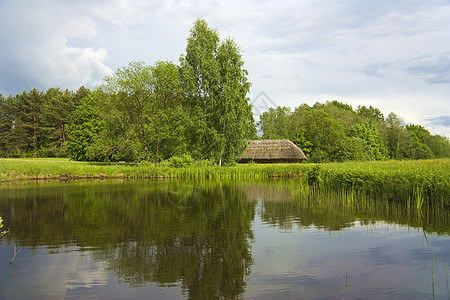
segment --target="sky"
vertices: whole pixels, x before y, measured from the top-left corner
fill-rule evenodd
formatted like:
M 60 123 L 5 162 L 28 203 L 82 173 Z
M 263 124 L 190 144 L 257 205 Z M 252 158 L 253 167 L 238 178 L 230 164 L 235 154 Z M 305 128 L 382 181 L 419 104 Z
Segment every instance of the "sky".
M 255 116 L 276 105 L 294 108 L 304 103 L 311 105 L 335 100 L 352 105 L 355 110 L 359 104 L 379 108 L 384 115 L 394 112 L 407 124 L 420 124 L 432 133 L 450 137 L 450 0 L 300 0 L 296 1 L 236 0 L 169 1 L 143 0 L 0 0 L 0 93 L 5 96 L 35 89 L 44 91 L 51 87 L 74 90 L 82 86 L 93 88 L 103 83 L 103 78 L 132 61 L 143 61 L 149 65 L 159 61 L 171 61 L 178 64 L 180 55 L 184 53 L 190 29 L 197 18 L 204 18 L 210 27 L 217 30 L 221 39 L 232 37 L 239 46 L 252 85 L 248 100 L 255 106 Z

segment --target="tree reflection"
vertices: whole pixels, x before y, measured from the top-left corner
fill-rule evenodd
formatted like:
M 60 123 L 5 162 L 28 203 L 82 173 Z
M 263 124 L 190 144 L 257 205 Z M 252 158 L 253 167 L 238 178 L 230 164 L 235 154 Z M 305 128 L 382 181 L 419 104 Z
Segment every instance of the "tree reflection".
M 282 228 L 309 227 L 313 226 L 332 231 L 352 226 L 356 220 L 366 224 L 381 220 L 386 222 L 424 228 L 424 232 L 435 232 L 439 234 L 449 234 L 450 223 L 448 211 L 444 208 L 424 207 L 419 211 L 413 205 L 358 197 L 352 194 L 322 194 L 302 188 L 295 180 L 251 183 L 227 182 L 146 181 L 132 182 L 101 182 L 35 183 L 22 186 L 4 184 L 0 186 L 0 214 L 10 232 L 1 239 L 8 243 L 33 249 L 40 246 L 56 249 L 74 245 L 78 249 L 85 250 L 123 281 L 134 287 L 154 282 L 162 286 L 180 285 L 184 295 L 190 298 L 238 298 L 245 292 L 246 280 L 253 262 L 250 248 L 253 238 L 251 225 L 254 218 L 257 202 L 262 202 L 260 214 L 263 221 Z
M 10 243 L 14 239 L 23 246 L 34 247 L 41 245 L 56 247 L 73 244 L 90 249 L 94 258 L 105 263 L 107 269 L 115 273 L 117 277 L 133 286 L 140 286 L 152 281 L 161 285 L 180 284 L 185 295 L 191 298 L 238 298 L 245 290 L 245 278 L 249 274 L 252 261 L 250 247 L 253 236 L 251 225 L 255 212 L 256 203 L 247 201 L 245 193 L 234 184 L 209 183 L 193 184 L 174 182 L 148 182 L 98 183 L 83 184 L 77 183 L 54 185 L 40 187 L 36 185 L 1 190 L 0 212 L 11 227 Z

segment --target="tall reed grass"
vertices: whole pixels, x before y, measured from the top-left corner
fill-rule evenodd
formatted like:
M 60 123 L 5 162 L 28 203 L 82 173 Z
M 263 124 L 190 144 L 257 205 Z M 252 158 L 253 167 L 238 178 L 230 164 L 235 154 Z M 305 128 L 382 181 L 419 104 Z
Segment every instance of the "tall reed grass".
M 61 159 L 0 159 L 0 181 L 9 181 L 33 179 L 63 179 L 96 178 L 128 178 L 135 179 L 154 178 L 209 179 L 258 180 L 270 178 L 289 178 L 306 190 L 311 191 L 316 190 L 322 192 L 332 191 L 341 193 L 346 195 L 348 201 L 355 201 L 355 196 L 365 196 L 399 202 L 414 206 L 419 210 L 425 205 L 433 204 L 447 209 L 450 208 L 450 159 L 445 159 L 410 161 L 354 162 L 319 164 L 241 164 L 227 167 L 209 166 L 177 168 L 161 166 L 147 163 L 137 164 L 104 164 L 84 162 L 77 162 Z

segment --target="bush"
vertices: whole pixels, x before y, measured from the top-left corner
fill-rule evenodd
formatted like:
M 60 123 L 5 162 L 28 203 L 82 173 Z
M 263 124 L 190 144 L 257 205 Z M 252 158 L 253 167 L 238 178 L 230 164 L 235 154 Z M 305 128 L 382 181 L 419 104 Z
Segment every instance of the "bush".
M 195 167 L 210 167 L 216 165 L 210 160 L 196 160 L 193 165 Z
M 171 167 L 175 168 L 190 167 L 194 165 L 195 161 L 189 154 L 184 154 L 181 156 L 173 156 L 170 158 L 166 160 L 161 162 L 160 165 L 164 167 Z

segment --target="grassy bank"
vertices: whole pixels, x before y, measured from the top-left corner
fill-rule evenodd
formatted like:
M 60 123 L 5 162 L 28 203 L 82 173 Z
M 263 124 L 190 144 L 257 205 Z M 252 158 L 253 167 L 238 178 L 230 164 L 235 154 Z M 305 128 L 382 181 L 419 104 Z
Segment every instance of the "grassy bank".
M 37 179 L 58 179 L 63 178 L 67 179 L 90 178 L 131 178 L 135 179 L 142 178 L 184 178 L 188 179 L 231 178 L 241 179 L 250 178 L 291 177 L 299 177 L 313 165 L 295 165 L 291 164 L 267 165 L 258 165 L 252 164 L 227 167 L 210 166 L 202 167 L 193 167 L 179 168 L 156 166 L 152 164 L 111 164 L 84 162 L 76 162 L 65 159 L 35 159 L 0 159 L 0 181 L 11 181 Z
M 0 159 L 0 181 L 14 181 L 34 179 L 63 179 L 102 178 L 130 178 L 134 179 L 147 178 L 224 179 L 263 179 L 279 177 L 293 178 L 306 190 L 339 191 L 350 196 L 363 195 L 391 200 L 412 201 L 420 205 L 431 200 L 444 206 L 448 207 L 450 202 L 450 159 L 408 161 L 355 162 L 320 164 L 280 164 L 260 165 L 254 164 L 238 165 L 230 167 L 193 167 L 181 168 L 159 167 L 149 164 L 137 164 L 133 165 L 119 164 L 103 164 L 84 162 L 75 162 L 63 159 Z

